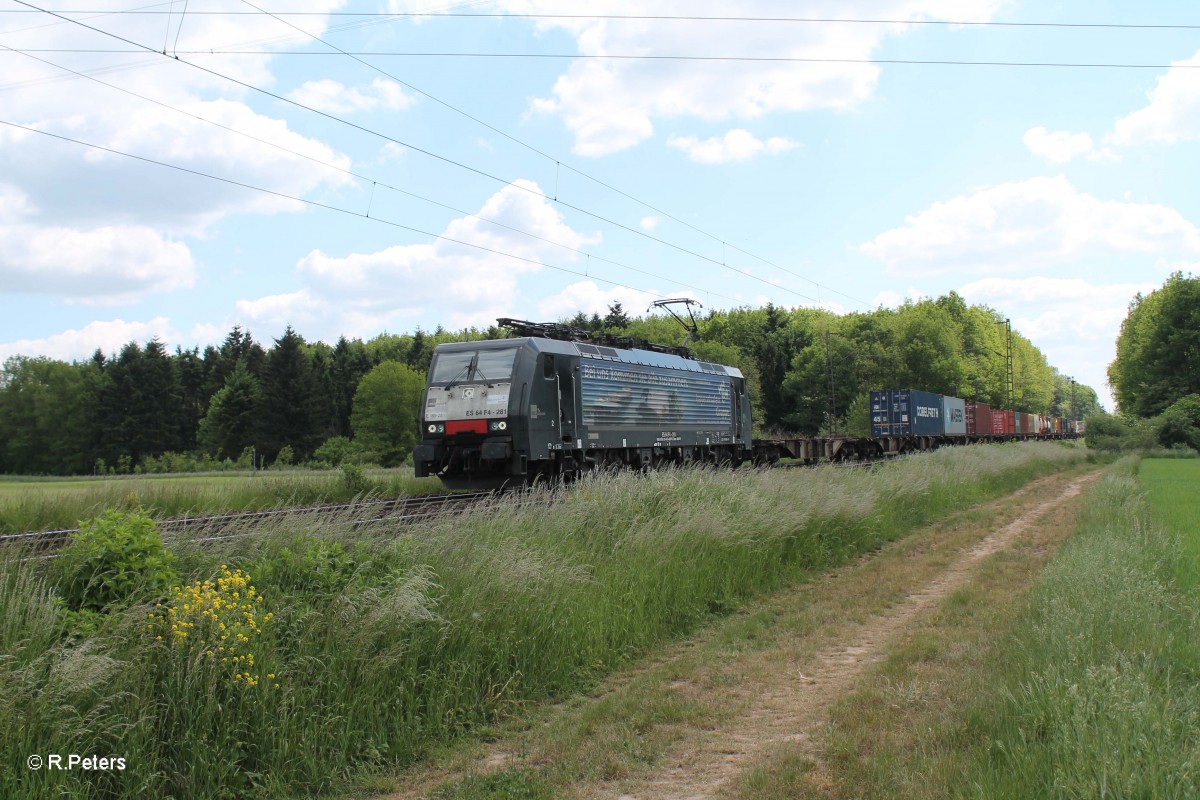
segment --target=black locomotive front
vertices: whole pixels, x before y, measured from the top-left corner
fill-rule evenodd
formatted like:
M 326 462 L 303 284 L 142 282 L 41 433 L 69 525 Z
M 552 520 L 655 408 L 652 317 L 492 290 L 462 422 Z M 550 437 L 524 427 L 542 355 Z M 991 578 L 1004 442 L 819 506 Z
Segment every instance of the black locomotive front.
M 437 475 L 449 488 L 494 488 L 515 480 L 523 481 L 544 470 L 554 444 L 561 451 L 564 413 L 574 407 L 572 392 L 568 387 L 560 398 L 559 368 L 566 370 L 569 388 L 568 344 L 549 340 L 523 338 L 439 345 L 435 351 L 423 400 L 422 439 L 413 452 L 416 476 Z

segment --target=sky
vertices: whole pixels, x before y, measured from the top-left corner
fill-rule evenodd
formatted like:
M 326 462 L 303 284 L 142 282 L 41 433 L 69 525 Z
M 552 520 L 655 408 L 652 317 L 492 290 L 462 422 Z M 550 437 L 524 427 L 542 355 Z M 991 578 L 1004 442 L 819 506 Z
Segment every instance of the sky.
M 310 341 L 492 324 L 498 316 L 545 321 L 622 306 L 641 315 L 656 298 L 692 297 L 711 310 L 765 304 L 862 311 L 952 292 L 1000 311 L 1062 372 L 1096 388 L 1112 410 L 1105 374 L 1130 300 L 1161 285 L 1173 271 L 1200 272 L 1200 8 L 1193 2 L 958 0 L 475 0 L 176 0 L 0 0 L 0 359 L 16 354 L 78 360 L 156 337 L 172 348 L 216 344 L 237 324 L 268 345 L 290 325 Z

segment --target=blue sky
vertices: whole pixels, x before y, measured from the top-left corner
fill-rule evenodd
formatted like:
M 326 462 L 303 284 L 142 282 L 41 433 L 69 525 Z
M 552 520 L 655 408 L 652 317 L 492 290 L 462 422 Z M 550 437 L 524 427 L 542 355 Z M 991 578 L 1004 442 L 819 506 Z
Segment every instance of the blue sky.
M 17 353 L 75 359 L 153 337 L 187 347 L 217 342 L 237 323 L 267 342 L 290 324 L 310 340 L 491 323 L 498 315 L 544 320 L 604 309 L 615 300 L 640 313 L 657 297 L 693 296 L 710 309 L 773 303 L 857 311 L 952 291 L 1001 311 L 1065 373 L 1102 391 L 1119 324 L 1132 297 L 1200 264 L 1200 39 L 1194 2 L 1008 2 L 1004 0 L 807 0 L 591 2 L 524 0 L 341 2 L 337 0 L 195 0 L 159 3 L 0 0 L 0 121 L 0 186 L 0 358 Z M 1141 65 L 1145 67 L 982 66 L 931 61 Z

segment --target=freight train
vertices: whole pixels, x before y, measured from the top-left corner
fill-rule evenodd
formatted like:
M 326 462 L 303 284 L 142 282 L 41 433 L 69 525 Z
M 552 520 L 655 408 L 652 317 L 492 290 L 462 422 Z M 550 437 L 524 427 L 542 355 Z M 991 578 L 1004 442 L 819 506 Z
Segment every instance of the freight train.
M 640 340 L 593 333 L 563 325 L 500 319 L 499 324 L 519 334 L 515 338 L 438 345 L 433 356 L 422 401 L 421 438 L 413 452 L 416 477 L 438 476 L 448 488 L 493 488 L 545 479 L 567 479 L 608 466 L 648 468 L 666 465 L 775 463 L 785 456 L 803 462 L 861 460 L 932 449 L 944 444 L 1031 438 L 1069 438 L 1078 432 L 1060 420 L 993 410 L 984 405 L 913 390 L 872 392 L 872 436 L 753 440 L 751 410 L 743 374 L 734 367 L 698 360 L 686 348 L 656 345 Z

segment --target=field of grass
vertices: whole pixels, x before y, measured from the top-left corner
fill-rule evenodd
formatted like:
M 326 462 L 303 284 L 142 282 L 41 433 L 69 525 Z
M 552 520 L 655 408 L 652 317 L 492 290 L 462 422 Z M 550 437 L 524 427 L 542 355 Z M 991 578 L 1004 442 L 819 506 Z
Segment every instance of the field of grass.
M 126 569 L 72 579 L 72 560 L 3 562 L 0 587 L 0 715 L 0 797 L 38 797 L 58 792 L 76 796 L 290 797 L 320 793 L 421 758 L 428 749 L 482 723 L 515 713 L 527 702 L 584 690 L 612 669 L 759 594 L 802 579 L 897 538 L 917 526 L 1087 458 L 1086 451 L 1049 442 L 949 449 L 869 471 L 683 471 L 599 477 L 555 493 L 549 506 L 538 495 L 475 514 L 438 520 L 418 529 L 364 529 L 298 512 L 286 516 L 269 532 L 198 548 L 177 542 L 168 563 L 152 561 L 159 580 L 173 570 L 175 590 L 130 595 L 90 619 L 63 613 L 57 596 L 125 586 Z M 34 753 L 79 753 L 125 757 L 125 771 L 104 773 L 29 771 L 24 760 Z
M 7 478 L 0 480 L 0 533 L 75 527 L 78 521 L 99 515 L 111 507 L 130 510 L 140 507 L 156 518 L 235 511 L 262 510 L 284 506 L 347 501 L 364 492 L 393 497 L 441 492 L 440 482 L 432 478 L 414 479 L 411 468 L 361 470 L 361 479 L 339 470 L 317 471 L 284 471 L 77 478 Z
M 912 652 L 897 652 L 865 686 L 836 709 L 825 753 L 835 784 L 820 787 L 799 776 L 793 797 L 936 798 L 1192 798 L 1200 796 L 1200 591 L 1200 460 L 1123 459 L 1087 496 L 1079 523 L 1042 569 L 1038 561 L 1046 546 L 991 561 L 979 585 L 950 599 Z M 795 766 L 782 762 L 767 767 L 767 775 L 782 776 Z
M 1200 597 L 1183 586 L 1194 587 L 1200 567 L 1194 557 L 1197 528 L 1172 526 L 1199 513 L 1200 495 L 1187 490 L 1184 475 L 1196 476 L 1196 461 L 1150 460 L 1136 476 L 1133 462 L 1095 490 L 1081 527 L 1046 570 L 1005 658 L 1001 691 L 984 716 L 986 741 L 970 774 L 971 795 L 985 798 L 1197 797 L 1200 773 Z M 1147 488 L 1150 494 L 1149 507 L 1141 498 Z
M 1139 471 L 1139 479 L 1148 492 L 1148 499 L 1156 521 L 1175 534 L 1180 551 L 1174 574 L 1176 585 L 1193 593 L 1200 593 L 1200 459 L 1143 459 Z

